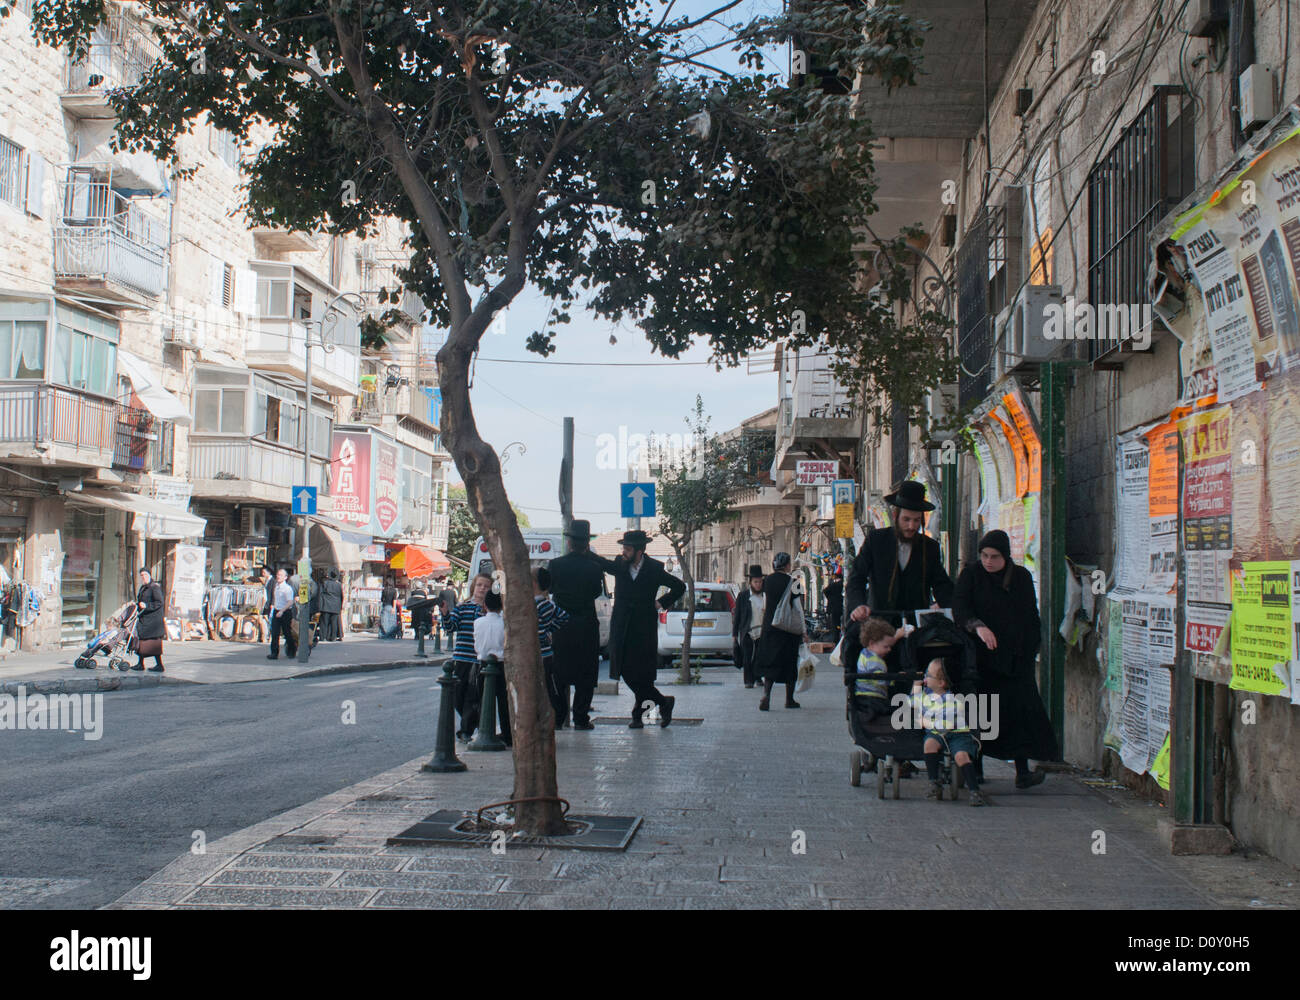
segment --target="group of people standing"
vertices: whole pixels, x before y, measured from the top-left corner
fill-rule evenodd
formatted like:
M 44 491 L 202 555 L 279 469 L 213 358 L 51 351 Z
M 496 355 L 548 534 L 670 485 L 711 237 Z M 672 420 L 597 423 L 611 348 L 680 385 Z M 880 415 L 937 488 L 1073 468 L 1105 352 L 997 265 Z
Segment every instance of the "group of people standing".
M 615 580 L 614 607 L 608 643 L 612 676 L 626 681 L 634 698 L 629 729 L 643 729 L 645 712 L 653 705 L 658 709 L 661 728 L 671 724 L 676 698 L 662 694 L 656 687 L 658 610 L 670 608 L 685 590 L 685 584 L 667 571 L 662 563 L 646 555 L 649 538 L 643 530 L 628 530 L 620 540 L 622 554 L 612 561 L 590 551 L 590 522 L 576 519 L 565 532 L 568 552 L 534 571 L 533 587 L 548 695 L 552 703 L 556 728 L 594 729 L 590 714 L 598 676 L 600 645 L 596 600 L 604 594 L 603 575 L 609 573 Z M 479 629 L 478 620 L 491 613 L 499 614 L 500 595 L 492 593 L 492 578 L 481 574 L 471 582 L 470 597 L 444 618 L 444 629 L 452 639 L 452 658 L 457 679 L 456 704 L 460 720 L 459 738 L 468 741 L 477 726 L 474 669 L 488 647 L 482 637 L 495 635 L 495 629 Z

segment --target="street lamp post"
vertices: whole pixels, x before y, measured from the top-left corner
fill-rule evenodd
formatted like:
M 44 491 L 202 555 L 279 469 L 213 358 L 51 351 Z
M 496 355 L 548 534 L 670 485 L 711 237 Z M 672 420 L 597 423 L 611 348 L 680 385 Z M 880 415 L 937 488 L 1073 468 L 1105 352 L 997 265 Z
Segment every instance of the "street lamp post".
M 308 614 L 312 571 L 310 555 L 310 516 L 304 512 L 302 519 L 301 555 L 299 562 L 299 602 L 301 609 L 297 660 L 304 663 L 309 661 L 311 646 L 311 625 Z M 304 369 L 305 387 L 303 442 L 303 486 L 311 486 L 312 379 L 312 321 L 305 324 L 304 339 L 305 363 Z M 339 293 L 329 300 L 316 324 L 321 348 L 326 354 L 332 353 L 336 347 L 325 337 L 325 324 L 330 318 L 339 316 L 338 302 L 347 301 L 359 310 L 364 310 L 365 300 L 358 292 Z

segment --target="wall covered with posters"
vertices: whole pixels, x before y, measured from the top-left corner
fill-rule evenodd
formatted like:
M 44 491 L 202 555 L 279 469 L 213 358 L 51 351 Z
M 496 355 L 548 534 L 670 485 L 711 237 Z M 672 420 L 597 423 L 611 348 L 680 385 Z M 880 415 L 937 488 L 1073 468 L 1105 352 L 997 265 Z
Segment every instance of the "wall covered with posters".
M 1185 213 L 1157 235 L 1157 261 L 1170 293 L 1160 297 L 1179 340 L 1183 397 L 1164 421 L 1121 434 L 1116 442 L 1116 567 L 1103 614 L 1105 637 L 1099 648 L 1112 713 L 1104 741 L 1133 772 L 1148 772 L 1167 788 L 1170 678 L 1175 663 L 1184 662 L 1193 677 L 1226 685 L 1233 691 L 1227 815 L 1235 835 L 1282 858 L 1300 858 L 1297 803 L 1300 798 L 1300 765 L 1279 749 L 1294 744 L 1300 696 L 1296 677 L 1300 647 L 1300 130 L 1291 128 L 1233 177 L 1221 178 L 1211 198 Z

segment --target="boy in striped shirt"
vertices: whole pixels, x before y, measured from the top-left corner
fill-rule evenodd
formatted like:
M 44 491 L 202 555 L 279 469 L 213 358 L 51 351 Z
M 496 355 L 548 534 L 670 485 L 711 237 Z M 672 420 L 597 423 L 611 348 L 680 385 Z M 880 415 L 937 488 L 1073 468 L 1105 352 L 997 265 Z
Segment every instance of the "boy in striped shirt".
M 471 705 L 468 711 L 466 705 L 470 672 L 477 659 L 474 638 L 474 622 L 485 613 L 484 598 L 493 583 L 491 577 L 480 573 L 471 583 L 471 596 L 469 600 L 460 604 L 444 619 L 443 627 L 448 637 L 453 639 L 451 656 L 457 681 L 455 697 L 455 706 L 461 721 L 457 736 L 463 741 L 468 741 L 477 727 L 477 719 Z
M 548 597 L 551 584 L 551 574 L 547 568 L 540 567 L 534 571 L 534 590 L 538 621 L 538 634 L 548 695 L 552 703 L 555 716 L 555 728 L 559 730 L 565 727 L 567 709 L 554 673 L 554 661 L 551 635 L 569 622 L 569 615 Z

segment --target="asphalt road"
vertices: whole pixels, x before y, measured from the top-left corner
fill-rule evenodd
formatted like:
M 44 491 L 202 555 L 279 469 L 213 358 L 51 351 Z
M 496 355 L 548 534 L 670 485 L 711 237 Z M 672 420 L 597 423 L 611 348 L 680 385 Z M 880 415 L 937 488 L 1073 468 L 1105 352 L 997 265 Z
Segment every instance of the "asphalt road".
M 93 742 L 68 731 L 0 731 L 0 908 L 92 908 L 107 904 L 190 849 L 194 831 L 201 829 L 209 842 L 433 750 L 438 692 L 431 670 L 403 669 L 335 677 L 202 686 L 168 686 L 104 694 L 102 739 Z M 344 700 L 355 701 L 355 724 L 343 724 Z

